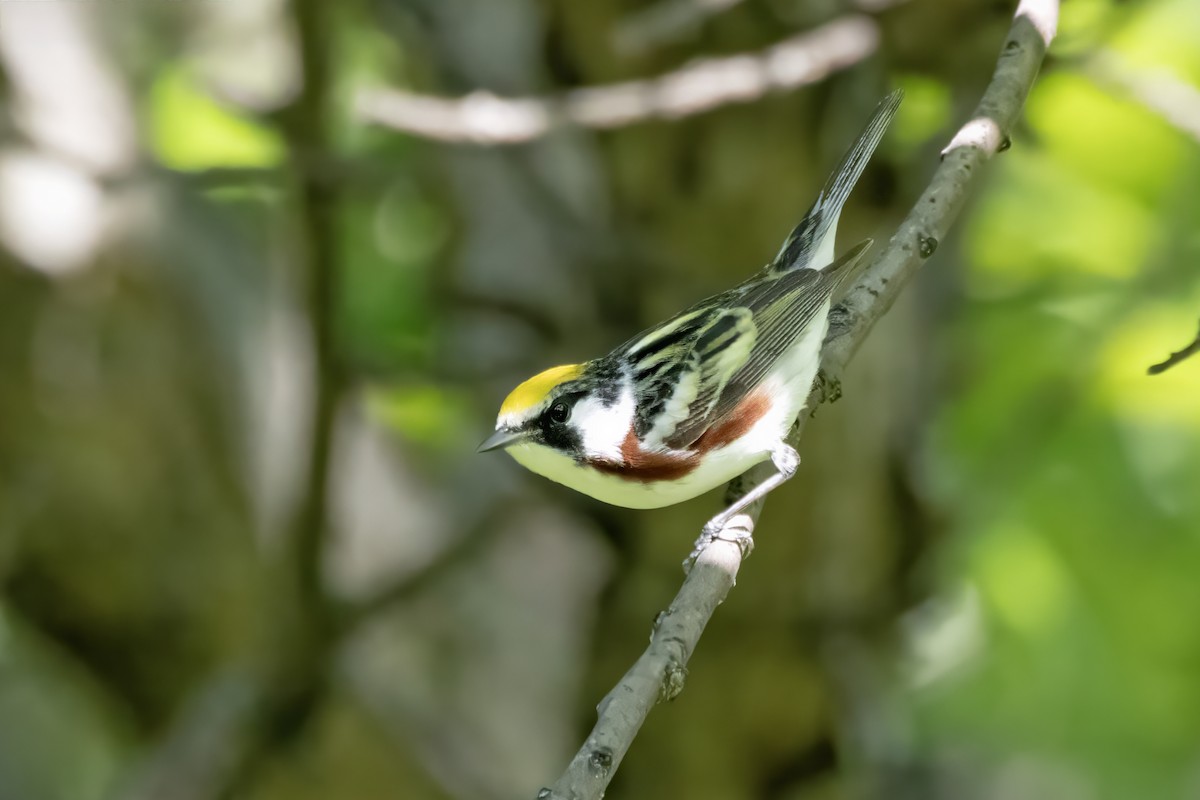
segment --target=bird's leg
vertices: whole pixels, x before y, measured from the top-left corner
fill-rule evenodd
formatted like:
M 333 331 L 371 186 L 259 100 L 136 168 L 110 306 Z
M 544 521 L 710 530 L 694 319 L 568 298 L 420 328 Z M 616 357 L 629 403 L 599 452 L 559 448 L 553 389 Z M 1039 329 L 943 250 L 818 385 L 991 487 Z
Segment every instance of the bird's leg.
M 800 457 L 796 450 L 784 442 L 780 442 L 772 451 L 771 460 L 777 472 L 750 491 L 746 493 L 726 509 L 714 517 L 704 526 L 702 538 L 706 537 L 709 541 L 717 536 L 732 518 L 765 496 L 771 491 L 794 476 L 800 463 Z
M 706 523 L 699 538 L 695 542 L 693 551 L 684 562 L 685 570 L 690 570 L 703 548 L 716 539 L 720 539 L 737 543 L 746 557 L 753 548 L 752 532 L 748 529 L 736 527 L 727 530 L 726 526 L 740 513 L 794 476 L 801 461 L 796 450 L 784 442 L 780 442 L 771 452 L 771 460 L 776 469 L 776 473 L 742 496 L 726 509 L 715 516 Z

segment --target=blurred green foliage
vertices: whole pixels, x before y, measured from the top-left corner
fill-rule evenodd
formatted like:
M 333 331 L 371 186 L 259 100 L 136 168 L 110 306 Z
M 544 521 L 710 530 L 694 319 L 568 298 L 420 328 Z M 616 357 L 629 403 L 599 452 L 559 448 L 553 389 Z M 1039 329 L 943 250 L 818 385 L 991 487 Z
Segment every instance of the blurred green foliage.
M 179 170 L 195 170 L 209 168 L 266 167 L 279 164 L 284 155 L 284 144 L 274 131 L 228 109 L 213 98 L 194 76 L 190 76 L 181 64 L 163 70 L 155 79 L 146 109 L 150 116 L 151 140 L 157 157 L 163 165 Z
M 1101 37 L 1086 35 L 1116 10 L 1103 3 L 1066 5 L 1062 33 L 1081 69 L 1062 69 L 1042 77 L 1026 104 L 1029 144 L 1017 146 L 996 164 L 992 185 L 969 219 L 965 305 L 945 338 L 955 388 L 942 403 L 929 457 L 941 501 L 957 521 L 951 541 L 937 560 L 944 581 L 968 586 L 981 614 L 984 641 L 950 680 L 929 687 L 921 704 L 927 735 L 965 737 L 1027 761 L 1030 771 L 1054 773 L 1065 797 L 1193 797 L 1200 778 L 1200 634 L 1191 619 L 1200 599 L 1200 367 L 1191 361 L 1155 377 L 1145 370 L 1188 342 L 1200 316 L 1200 238 L 1200 153 L 1196 141 L 1127 94 L 1115 94 L 1090 80 L 1087 65 L 1097 50 L 1115 54 L 1128 69 L 1156 70 L 1193 85 L 1200 81 L 1200 11 L 1194 2 L 1161 2 L 1130 7 L 1121 27 Z

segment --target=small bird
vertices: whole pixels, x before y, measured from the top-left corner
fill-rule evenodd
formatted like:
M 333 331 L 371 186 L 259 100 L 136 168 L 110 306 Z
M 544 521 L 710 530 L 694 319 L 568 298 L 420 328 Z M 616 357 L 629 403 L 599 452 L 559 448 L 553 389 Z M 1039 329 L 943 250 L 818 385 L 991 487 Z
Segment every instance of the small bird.
M 813 204 L 768 266 L 741 285 L 698 303 L 662 323 L 634 336 L 605 356 L 587 362 L 550 368 L 519 384 L 502 403 L 493 434 L 479 447 L 480 452 L 502 448 L 527 469 L 605 502 L 629 508 L 656 508 L 688 500 L 736 477 L 760 461 L 772 460 L 776 473 L 707 523 L 696 550 L 716 536 L 733 516 L 793 476 L 800 458 L 785 438 L 805 403 L 816 376 L 834 291 L 860 261 L 872 241 L 864 240 L 835 261 L 834 242 L 839 213 L 902 101 L 902 93 L 896 90 L 882 101 L 861 134 L 838 165 Z

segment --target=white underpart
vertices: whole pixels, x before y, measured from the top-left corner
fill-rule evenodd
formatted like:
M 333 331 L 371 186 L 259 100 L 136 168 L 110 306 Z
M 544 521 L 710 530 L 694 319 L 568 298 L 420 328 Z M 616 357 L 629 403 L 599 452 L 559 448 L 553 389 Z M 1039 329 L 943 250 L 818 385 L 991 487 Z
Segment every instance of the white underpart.
M 819 311 L 814 323 L 779 360 L 760 386 L 772 398 L 771 410 L 744 435 L 726 447 L 709 453 L 697 468 L 678 480 L 645 483 L 622 478 L 577 464 L 572 458 L 540 445 L 523 444 L 508 448 L 508 452 L 527 469 L 607 503 L 630 508 L 656 508 L 685 501 L 723 484 L 770 456 L 770 451 L 783 440 L 805 403 L 818 367 L 821 346 L 827 331 L 829 304 Z M 618 451 L 633 417 L 633 397 L 628 392 L 610 409 L 584 408 L 582 402 L 573 413 L 572 421 L 583 421 L 579 413 L 589 414 L 584 430 L 596 425 L 596 432 L 585 437 L 585 448 L 595 453 Z

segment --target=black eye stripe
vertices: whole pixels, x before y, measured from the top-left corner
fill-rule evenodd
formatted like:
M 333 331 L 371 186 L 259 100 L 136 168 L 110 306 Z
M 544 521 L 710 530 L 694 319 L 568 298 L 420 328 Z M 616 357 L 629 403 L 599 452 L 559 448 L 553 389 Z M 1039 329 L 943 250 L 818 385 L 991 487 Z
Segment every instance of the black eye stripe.
M 581 453 L 582 441 L 579 431 L 568 423 L 575 403 L 582 397 L 582 393 L 560 396 L 544 410 L 534 423 L 539 431 L 539 439 L 547 445 L 571 456 Z

